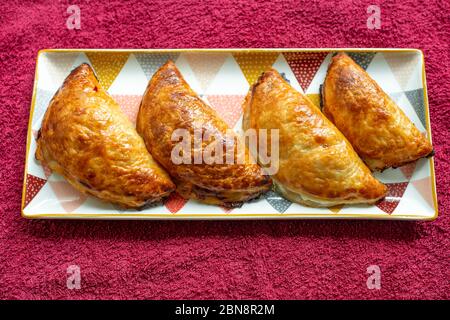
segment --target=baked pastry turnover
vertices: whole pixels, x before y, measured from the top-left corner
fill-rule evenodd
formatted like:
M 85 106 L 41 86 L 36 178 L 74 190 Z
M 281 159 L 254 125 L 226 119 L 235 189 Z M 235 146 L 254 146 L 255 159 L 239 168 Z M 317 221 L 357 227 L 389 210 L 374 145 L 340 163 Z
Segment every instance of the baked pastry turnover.
M 369 75 L 347 55 L 342 52 L 332 58 L 322 90 L 323 112 L 348 139 L 359 155 L 371 170 L 382 170 L 389 167 L 398 167 L 426 156 L 431 155 L 433 150 L 430 142 L 415 126 L 402 111 Z
M 244 131 L 250 128 L 257 129 L 279 129 L 279 167 L 278 171 L 272 178 L 279 192 L 286 198 L 294 202 L 316 207 L 329 207 L 341 204 L 354 203 L 373 203 L 385 196 L 387 188 L 372 176 L 370 171 L 360 159 L 350 144 L 339 131 L 306 96 L 292 88 L 280 75 L 276 70 L 272 69 L 263 74 L 251 88 L 244 103 Z
M 262 170 L 255 161 L 251 161 L 248 151 L 242 142 L 245 157 L 243 162 L 237 161 L 239 143 L 235 134 L 230 135 L 228 126 L 216 113 L 212 108 L 205 104 L 189 86 L 180 73 L 173 62 L 169 61 L 157 71 L 149 82 L 141 104 L 137 119 L 137 130 L 143 138 L 149 151 L 153 156 L 170 174 L 177 186 L 177 191 L 185 198 L 192 198 L 208 204 L 214 204 L 229 207 L 240 206 L 243 202 L 257 197 L 271 187 L 271 180 Z M 183 162 L 174 161 L 172 152 L 179 146 L 180 140 L 172 137 L 177 132 L 183 132 L 191 137 L 195 137 L 196 133 L 203 137 L 199 144 L 188 142 L 183 152 Z M 216 144 L 214 149 L 223 152 L 223 164 L 216 161 L 208 162 L 203 159 L 196 161 L 195 156 L 212 144 Z M 227 153 L 226 145 L 231 145 L 233 159 L 231 163 L 224 159 Z M 208 132 L 209 138 L 205 137 Z
M 168 175 L 152 158 L 146 149 L 144 142 L 137 133 L 133 125 L 121 111 L 118 105 L 100 85 L 90 65 L 82 64 L 71 72 L 53 98 L 46 112 L 38 135 L 36 157 L 43 164 L 66 178 L 68 182 L 81 192 L 95 196 L 100 199 L 107 201 L 129 208 L 138 208 L 159 201 L 170 194 L 175 188 Z

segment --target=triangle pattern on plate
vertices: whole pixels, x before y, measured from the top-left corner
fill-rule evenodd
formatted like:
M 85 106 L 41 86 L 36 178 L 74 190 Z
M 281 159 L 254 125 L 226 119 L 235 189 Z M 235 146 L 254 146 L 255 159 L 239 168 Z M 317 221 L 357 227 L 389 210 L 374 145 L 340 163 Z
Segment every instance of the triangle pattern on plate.
M 169 197 L 165 200 L 164 205 L 170 212 L 174 214 L 181 210 L 188 201 L 187 199 L 183 198 L 180 194 L 175 191 L 171 193 Z
M 399 203 L 407 187 L 409 182 L 404 182 L 400 183 L 387 183 L 386 185 L 388 188 L 388 193 L 385 198 L 380 203 L 376 204 L 378 208 L 389 214 L 392 214 Z
M 41 163 L 39 164 L 42 166 L 44 173 L 44 174 L 48 181 L 49 178 L 52 174 L 52 170 L 47 166 Z
M 52 82 L 52 88 L 57 88 L 61 86 L 64 80 L 73 68 L 73 64 L 79 55 L 79 53 L 73 52 L 45 52 L 46 61 L 45 66 L 43 70 L 46 74 L 48 80 Z
M 279 53 L 275 52 L 256 52 L 244 53 L 238 52 L 240 53 L 233 53 L 234 58 L 240 67 L 246 79 L 251 86 L 256 82 L 260 75 L 270 67 L 271 67 L 278 57 Z
M 208 53 L 204 54 L 194 53 L 185 53 L 184 55 L 202 88 L 203 92 L 205 92 L 217 74 L 227 58 L 228 54 L 222 53 Z
M 84 63 L 91 65 L 91 62 L 85 52 L 84 54 L 83 52 L 79 54 L 73 62 L 71 67 L 69 71 L 73 70 L 74 69 L 80 65 Z M 64 75 L 67 76 L 68 74 Z
M 34 128 L 36 129 L 40 128 L 41 122 L 44 115 L 52 98 L 54 94 L 52 92 L 38 88 L 36 92 L 35 102 L 32 120 L 32 123 L 35 124 Z
M 142 96 L 140 95 L 112 95 L 113 98 L 119 105 L 124 114 L 128 117 L 130 121 L 134 124 L 136 123 L 137 116 L 142 98 Z
M 209 85 L 207 90 L 203 93 L 207 95 L 245 95 L 248 93 L 249 85 L 240 67 L 232 55 L 228 53 L 228 55 L 219 71 Z
M 367 69 L 370 63 L 373 59 L 376 53 L 374 52 L 347 52 L 348 55 L 359 65 L 365 70 Z
M 29 204 L 42 188 L 45 184 L 47 180 L 34 176 L 30 174 L 27 174 L 26 183 L 25 198 L 25 202 L 24 207 L 25 207 Z
M 70 185 L 67 181 L 64 180 L 60 181 L 48 181 L 59 202 L 66 212 L 70 213 L 73 212 L 81 206 L 87 199 L 87 195 L 83 194 Z
M 210 105 L 217 113 L 228 125 L 230 128 L 234 128 L 236 124 L 243 112 L 242 108 L 242 104 L 246 96 L 240 95 L 209 95 L 205 97 L 210 103 Z
M 150 80 L 154 73 L 164 64 L 169 60 L 175 62 L 179 55 L 179 53 L 134 53 L 136 58 L 144 72 L 148 80 Z
M 371 62 L 368 66 L 366 71 L 371 78 L 382 88 L 382 90 L 388 93 L 395 92 L 403 92 L 405 89 L 401 87 L 401 86 L 388 62 L 386 60 L 384 54 L 376 54 L 373 58 Z
M 293 203 L 284 198 L 274 191 L 273 190 L 269 190 L 264 196 L 264 197 L 269 204 L 276 210 L 280 213 L 284 213 L 291 205 Z
M 308 88 L 316 73 L 320 67 L 328 52 L 287 52 L 283 54 L 286 60 L 291 68 L 302 88 L 305 93 Z
M 415 188 L 420 194 L 423 198 L 430 206 L 430 207 L 434 208 L 434 204 L 432 192 L 432 184 L 431 177 L 427 177 L 422 179 L 416 180 L 411 182 Z
M 148 84 L 148 80 L 141 66 L 133 54 L 130 54 L 128 59 L 108 89 L 108 93 L 111 95 L 140 95 L 142 96 L 146 89 Z
M 394 75 L 401 88 L 405 89 L 418 63 L 419 56 L 414 53 L 408 53 L 398 54 L 385 52 L 383 55 Z
M 107 91 L 111 85 L 114 81 L 117 76 L 128 59 L 130 53 L 116 52 L 90 52 L 86 54 L 89 59 L 94 70 L 102 87 Z
M 402 97 L 403 97 L 404 93 L 405 92 L 393 92 L 388 94 L 391 99 L 392 99 L 397 105 Z
M 410 180 L 415 170 L 417 162 L 415 161 L 410 163 L 409 163 L 399 168 L 405 177 L 406 179 Z
M 280 54 L 277 58 L 272 67 L 278 71 L 285 81 L 286 81 L 296 90 L 303 93 L 303 90 L 291 68 L 285 58 L 283 54 Z
M 272 66 L 285 76 L 300 91 L 304 88 L 307 96 L 316 106 L 320 106 L 319 86 L 323 81 L 332 52 L 328 53 L 315 72 L 312 72 L 312 80 L 296 75 L 283 53 L 262 51 L 261 52 L 236 54 L 228 53 L 211 53 L 211 61 L 208 57 L 209 53 L 170 53 L 161 51 L 153 53 L 133 53 L 124 55 L 122 66 L 115 67 L 116 62 L 111 63 L 118 71 L 103 71 L 99 59 L 110 67 L 109 57 L 119 52 L 101 52 L 102 59 L 90 53 L 61 54 L 47 53 L 41 55 L 39 78 L 37 84 L 31 134 L 36 138 L 42 118 L 55 91 L 73 68 L 84 62 L 91 64 L 103 85 L 118 103 L 126 115 L 134 122 L 137 114 L 144 87 L 155 71 L 169 59 L 174 60 L 189 83 L 199 95 L 204 94 L 204 98 L 232 128 L 241 129 L 242 109 L 241 104 L 249 88 L 263 71 Z M 416 125 L 423 132 L 427 120 L 422 84 L 421 56 L 419 53 L 385 52 L 378 54 L 366 52 L 349 52 L 348 54 L 376 80 Z M 117 206 L 102 202 L 93 197 L 81 195 L 61 176 L 44 167 L 33 158 L 37 143 L 31 136 L 24 199 L 25 212 L 54 213 L 66 212 L 89 213 L 98 208 L 100 213 L 106 213 Z M 411 163 L 396 169 L 390 169 L 380 174 L 389 188 L 389 196 L 376 206 L 372 206 L 366 211 L 372 214 L 384 212 L 386 217 L 392 213 L 393 217 L 414 212 L 415 215 L 431 216 L 434 206 L 433 179 L 430 175 L 430 164 L 426 158 L 415 163 Z M 143 216 L 158 212 L 168 215 L 177 213 L 202 214 L 211 211 L 215 213 L 249 213 L 259 209 L 262 215 L 278 212 L 288 215 L 297 211 L 313 212 L 317 209 L 305 208 L 285 199 L 273 189 L 259 201 L 246 204 L 241 208 L 230 209 L 211 205 L 211 210 L 193 201 L 186 200 L 178 194 L 173 194 L 157 210 L 151 209 L 142 211 Z M 332 213 L 358 213 L 359 206 L 337 206 L 319 211 L 332 217 Z M 105 81 L 104 73 L 111 73 L 112 83 L 108 86 L 108 74 Z M 300 68 L 299 72 L 310 67 L 307 63 L 305 68 Z M 125 208 L 117 211 L 127 212 Z M 202 61 L 201 55 L 207 59 Z
M 423 96 L 424 98 L 424 93 L 423 89 L 415 89 L 417 90 L 405 91 L 404 93 L 413 107 L 424 128 L 426 128 L 425 106 Z

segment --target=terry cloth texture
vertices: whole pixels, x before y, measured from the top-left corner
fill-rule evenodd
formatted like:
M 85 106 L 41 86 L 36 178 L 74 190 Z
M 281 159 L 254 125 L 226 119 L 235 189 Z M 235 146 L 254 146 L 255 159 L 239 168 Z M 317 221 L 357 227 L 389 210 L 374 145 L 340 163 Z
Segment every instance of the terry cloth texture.
M 257 1 L 132 1 L 113 0 L 104 2 L 76 0 L 81 12 L 81 30 L 66 29 L 68 1 L 2 1 L 0 5 L 0 143 L 1 147 L 0 212 L 0 298 L 41 299 L 108 299 L 188 299 L 192 298 L 299 299 L 327 298 L 350 299 L 416 299 L 449 298 L 450 184 L 450 86 L 449 51 L 450 26 L 449 1 L 376 1 L 381 9 L 381 30 L 369 30 L 366 25 L 370 1 L 289 1 L 285 0 Z M 188 48 L 192 47 L 399 47 L 420 48 L 425 55 L 434 149 L 440 216 L 435 222 L 310 221 L 219 221 L 215 222 L 87 221 L 32 221 L 21 218 L 20 211 L 27 128 L 37 52 L 44 48 Z M 369 290 L 366 285 L 367 269 L 371 264 L 381 267 L 381 290 Z M 66 286 L 68 265 L 78 265 L 81 270 L 81 290 L 69 290 Z

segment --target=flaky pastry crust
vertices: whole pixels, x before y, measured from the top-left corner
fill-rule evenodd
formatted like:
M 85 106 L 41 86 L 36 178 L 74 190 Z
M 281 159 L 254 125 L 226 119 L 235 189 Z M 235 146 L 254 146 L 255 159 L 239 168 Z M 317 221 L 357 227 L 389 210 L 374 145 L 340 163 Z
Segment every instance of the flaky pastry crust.
M 170 194 L 175 188 L 168 175 L 152 158 L 146 149 L 144 142 L 112 97 L 101 87 L 91 67 L 87 64 L 82 64 L 71 72 L 53 98 L 44 116 L 37 140 L 36 158 L 44 165 L 65 177 L 68 182 L 82 193 L 92 195 L 102 200 L 114 203 L 127 208 L 140 208 L 159 201 Z
M 314 207 L 329 207 L 341 204 L 354 203 L 373 203 L 384 197 L 387 191 L 387 187 L 375 179 L 345 138 L 339 131 L 305 95 L 292 88 L 280 75 L 276 70 L 270 69 L 261 76 L 256 83 L 251 87 L 244 103 L 244 116 L 243 127 L 245 131 L 250 128 L 257 129 L 279 129 L 279 170 L 272 178 L 279 192 L 286 198 L 292 201 Z
M 193 138 L 196 130 L 213 133 L 223 151 L 229 138 L 226 134 L 228 127 L 215 111 L 203 101 L 199 97 L 189 86 L 173 62 L 169 61 L 157 71 L 149 82 L 140 107 L 137 120 L 137 129 L 143 138 L 148 149 L 156 160 L 167 170 L 176 183 L 178 192 L 184 197 L 198 200 L 204 203 L 230 207 L 239 206 L 243 202 L 257 197 L 268 190 L 271 185 L 271 180 L 256 163 L 251 161 L 246 149 L 245 163 L 239 164 L 235 161 L 231 164 L 225 162 L 221 164 L 217 163 L 208 164 L 203 161 L 199 164 L 194 163 L 194 145 L 191 145 L 191 163 L 176 164 L 172 161 L 171 153 L 178 141 L 172 141 L 172 135 L 175 129 L 186 129 Z M 214 140 L 212 138 L 203 141 L 201 146 L 202 150 Z M 235 157 L 239 153 L 235 152 Z
M 381 170 L 391 167 L 398 167 L 423 157 L 431 155 L 433 151 L 432 145 L 426 137 L 421 133 L 404 113 L 370 76 L 345 53 L 340 53 L 332 58 L 322 90 L 323 112 L 347 138 L 359 155 L 371 170 Z

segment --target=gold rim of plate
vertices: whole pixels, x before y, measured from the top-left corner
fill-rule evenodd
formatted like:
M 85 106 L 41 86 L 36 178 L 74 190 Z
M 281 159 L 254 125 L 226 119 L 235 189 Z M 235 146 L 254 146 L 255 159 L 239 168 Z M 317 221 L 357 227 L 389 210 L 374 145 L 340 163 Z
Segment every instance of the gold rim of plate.
M 411 220 L 434 221 L 438 216 L 438 208 L 434 162 L 434 157 L 429 158 L 433 201 L 435 213 L 432 217 L 402 214 L 398 215 L 363 214 L 341 214 L 337 213 L 323 214 L 300 213 L 286 214 L 225 214 L 178 214 L 174 215 L 164 214 L 122 213 L 116 213 L 112 214 L 106 213 L 101 214 L 91 213 L 82 214 L 72 213 L 42 213 L 28 214 L 24 213 L 26 189 L 26 182 L 28 171 L 28 158 L 32 133 L 31 126 L 35 105 L 38 77 L 38 65 L 40 55 L 49 52 L 122 52 L 130 53 L 185 52 L 224 52 L 228 53 L 239 52 L 319 52 L 323 51 L 344 52 L 415 52 L 420 54 L 422 62 L 422 82 L 424 97 L 424 104 L 426 117 L 426 128 L 428 136 L 431 142 L 431 129 L 426 79 L 424 54 L 422 50 L 410 48 L 217 48 L 211 49 L 206 48 L 154 49 L 84 49 L 76 48 L 78 49 L 42 49 L 38 51 L 36 62 L 35 74 L 29 119 L 28 125 L 25 164 L 22 193 L 21 216 L 28 219 L 40 219 L 44 218 L 55 219 L 104 219 L 108 220 L 112 219 L 175 220 L 230 220 L 243 219 L 263 220 L 286 219 L 341 219 L 364 220 L 368 219 L 373 220 Z

